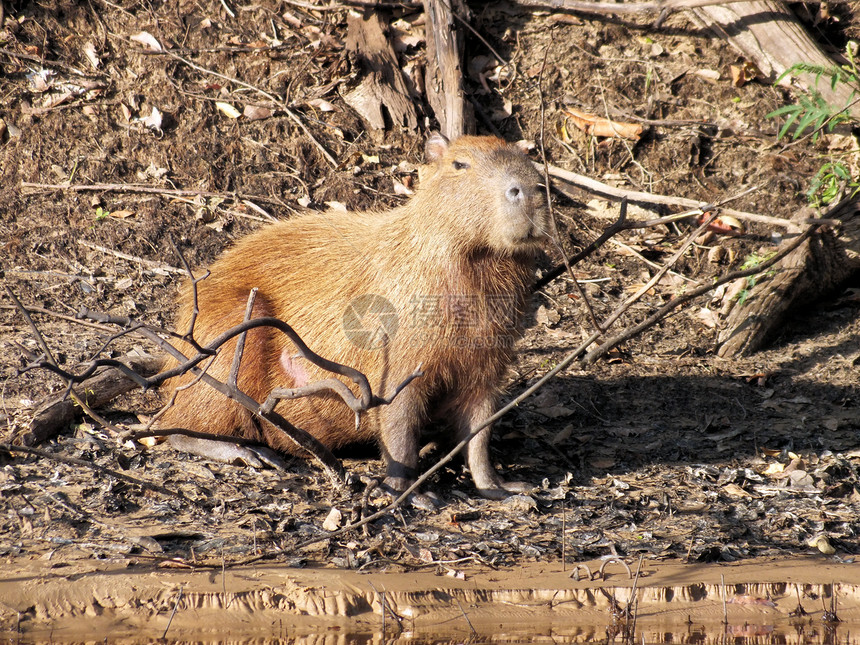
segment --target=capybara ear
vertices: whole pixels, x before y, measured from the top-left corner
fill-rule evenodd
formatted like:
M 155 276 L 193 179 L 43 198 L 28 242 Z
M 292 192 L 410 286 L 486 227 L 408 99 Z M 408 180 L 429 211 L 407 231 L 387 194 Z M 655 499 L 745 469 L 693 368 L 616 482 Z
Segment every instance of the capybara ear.
M 425 147 L 425 155 L 427 163 L 437 162 L 444 156 L 448 149 L 449 145 L 449 141 L 445 136 L 438 132 L 433 132 L 427 141 Z

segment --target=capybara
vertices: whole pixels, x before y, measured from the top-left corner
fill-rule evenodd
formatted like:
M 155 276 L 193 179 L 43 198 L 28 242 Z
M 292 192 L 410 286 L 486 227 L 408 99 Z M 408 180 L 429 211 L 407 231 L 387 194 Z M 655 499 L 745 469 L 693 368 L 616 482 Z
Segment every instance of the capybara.
M 243 320 L 250 289 L 258 288 L 252 317 L 274 316 L 291 325 L 311 349 L 323 357 L 362 370 L 376 394 L 384 397 L 420 364 L 425 375 L 413 381 L 389 404 L 363 414 L 357 429 L 353 412 L 336 395 L 320 395 L 279 402 L 276 411 L 332 448 L 376 439 L 386 463 L 386 486 L 402 491 L 416 476 L 421 428 L 435 422 L 451 426 L 458 441 L 494 412 L 533 281 L 535 259 L 549 228 L 542 178 L 521 150 L 496 137 L 463 136 L 450 143 L 437 133 L 426 143 L 427 166 L 414 196 L 404 205 L 383 212 L 313 212 L 262 228 L 239 241 L 211 266 L 211 275 L 198 283 L 199 314 L 193 334 L 202 345 Z M 295 452 L 295 446 L 284 434 L 203 383 L 178 392 L 175 403 L 158 422 L 161 427 L 178 427 L 259 440 L 280 451 Z M 248 332 L 238 387 L 261 403 L 275 387 L 298 387 L 333 375 L 298 357 L 288 337 L 267 327 Z M 489 426 L 468 443 L 466 461 L 478 491 L 486 497 L 500 498 L 527 486 L 501 480 L 489 458 Z M 226 381 L 235 343 L 227 343 L 207 372 Z M 187 330 L 193 305 L 191 288 L 186 284 L 180 296 L 177 329 Z M 184 377 L 169 381 L 168 390 L 191 379 Z

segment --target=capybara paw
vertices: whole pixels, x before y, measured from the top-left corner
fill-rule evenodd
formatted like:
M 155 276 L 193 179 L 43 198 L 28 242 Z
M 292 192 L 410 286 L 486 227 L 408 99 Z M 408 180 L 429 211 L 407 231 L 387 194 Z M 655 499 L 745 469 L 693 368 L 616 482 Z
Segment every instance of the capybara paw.
M 494 487 L 489 487 L 478 488 L 479 494 L 488 499 L 497 500 L 501 500 L 516 494 L 528 494 L 534 490 L 534 486 L 524 482 L 507 482 L 499 480 Z
M 501 485 L 504 490 L 511 494 L 529 494 L 535 490 L 535 486 L 529 483 L 516 481 L 506 482 L 502 481 Z

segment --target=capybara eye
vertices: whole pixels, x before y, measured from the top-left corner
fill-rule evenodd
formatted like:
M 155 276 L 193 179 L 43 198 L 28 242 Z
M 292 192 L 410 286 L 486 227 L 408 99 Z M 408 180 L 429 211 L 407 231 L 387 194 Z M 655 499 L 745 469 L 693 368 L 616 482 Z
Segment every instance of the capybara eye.
M 451 163 L 454 169 L 459 171 L 460 170 L 468 169 L 470 167 L 468 163 L 461 161 L 455 160 Z

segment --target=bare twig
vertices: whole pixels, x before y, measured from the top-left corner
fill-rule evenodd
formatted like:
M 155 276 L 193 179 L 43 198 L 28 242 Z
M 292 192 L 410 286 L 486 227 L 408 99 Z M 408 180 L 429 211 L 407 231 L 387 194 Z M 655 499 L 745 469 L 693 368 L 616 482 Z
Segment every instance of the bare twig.
M 164 640 L 171 625 L 176 613 L 183 595 L 184 587 L 180 586 L 176 601 L 175 600 L 174 606 L 163 633 L 161 639 Z
M 228 386 L 234 388 L 238 388 L 238 373 L 240 368 L 245 346 L 245 342 L 247 337 L 247 332 L 243 332 L 238 337 L 230 370 L 227 381 Z M 250 320 L 254 304 L 258 290 L 259 288 L 255 287 L 250 290 L 243 319 L 243 322 Z
M 819 224 L 815 224 L 799 235 L 795 241 L 766 261 L 751 269 L 736 271 L 720 278 L 712 283 L 700 286 L 672 299 L 643 321 L 606 340 L 602 345 L 592 351 L 582 360 L 586 363 L 591 363 L 607 353 L 610 349 L 640 333 L 668 315 L 673 310 L 688 302 L 729 282 L 760 273 L 768 269 L 803 243 L 818 228 Z
M 571 280 L 578 292 L 595 329 L 601 329 L 600 325 L 590 299 L 575 276 L 560 237 L 551 197 L 551 184 L 549 176 L 549 164 L 547 158 L 545 146 L 545 100 L 543 88 L 543 79 L 552 38 L 551 36 L 545 49 L 538 80 L 540 115 L 540 131 L 539 136 L 541 159 L 543 163 L 544 183 L 549 220 L 552 226 L 551 237 L 554 244 L 561 255 L 563 264 Z M 626 202 L 622 202 L 622 209 L 626 209 Z
M 138 263 L 153 269 L 171 273 L 184 274 L 185 272 L 181 269 L 167 265 L 163 263 L 145 259 L 127 254 L 83 240 L 79 239 L 76 241 L 83 246 L 99 251 L 106 254 L 112 255 L 118 258 Z
M 30 447 L 12 445 L 0 442 L 0 448 L 9 452 L 15 452 L 37 456 L 70 465 L 86 467 L 111 476 L 125 482 L 158 492 L 169 497 L 178 497 L 184 499 L 184 495 L 178 490 L 169 490 L 156 484 L 134 478 L 117 471 L 101 466 L 89 461 L 56 454 Z
M 419 0 L 412 1 L 406 0 L 399 1 L 371 0 L 340 0 L 340 2 L 331 2 L 328 4 L 317 4 L 310 2 L 306 2 L 299 0 L 283 0 L 286 4 L 309 10 L 320 11 L 335 11 L 347 9 L 351 7 L 366 7 L 373 8 L 377 7 L 414 9 L 422 6 Z
M 288 117 L 297 125 L 317 148 L 325 159 L 334 167 L 337 168 L 338 162 L 314 136 L 303 122 L 294 111 L 290 109 L 288 105 L 273 94 L 240 80 L 206 68 L 196 64 L 177 54 L 168 51 L 167 54 L 194 69 L 208 75 L 217 77 L 260 94 L 270 100 L 284 110 Z
M 59 68 L 85 78 L 103 78 L 103 74 L 88 74 L 68 64 L 58 61 L 45 60 L 44 58 L 10 50 L 5 48 L 0 48 L 0 53 L 4 54 L 11 57 L 39 64 L 41 66 Z M 0 21 L 0 27 L 2 27 L 2 21 Z
M 596 331 L 543 376 L 476 427 L 445 455 L 419 477 L 395 499 L 387 506 L 355 523 L 342 527 L 336 531 L 313 538 L 299 544 L 299 548 L 348 532 L 380 518 L 393 509 L 397 507 L 434 474 L 455 458 L 473 437 L 518 406 L 558 374 L 565 370 L 575 361 L 585 354 L 588 348 L 600 338 L 600 333 Z M 697 295 L 701 295 L 732 279 L 765 271 L 803 242 L 812 231 L 811 227 L 791 245 L 754 269 L 748 271 L 736 272 L 710 285 L 705 285 L 695 290 Z M 671 308 L 663 307 L 661 316 L 652 316 L 647 324 L 638 325 L 635 332 L 628 335 L 631 337 L 654 324 L 673 308 L 676 304 Z M 632 303 L 632 299 L 629 299 L 607 319 L 614 322 Z M 694 240 L 711 222 L 707 221 L 690 235 L 690 241 Z M 608 340 L 600 349 L 605 353 L 610 345 Z M 645 292 L 640 289 L 640 295 Z M 685 302 L 691 298 L 685 297 Z M 671 264 L 667 263 L 667 269 Z
M 549 165 L 549 174 L 553 177 L 594 194 L 613 200 L 619 200 L 626 197 L 630 202 L 651 205 L 662 205 L 675 206 L 702 211 L 713 209 L 714 205 L 691 199 L 622 189 L 558 167 Z M 721 211 L 742 220 L 755 222 L 787 228 L 794 224 L 781 218 L 767 216 L 725 208 Z M 729 199 L 735 199 L 739 196 L 734 196 Z M 556 186 L 561 190 L 563 187 Z
M 28 182 L 21 182 L 21 188 L 50 191 L 57 190 L 76 192 L 89 192 L 93 191 L 106 192 L 117 192 L 151 194 L 159 194 L 175 196 L 234 198 L 241 200 L 252 200 L 276 205 L 280 205 L 279 201 L 266 196 L 254 195 L 248 195 L 240 193 L 221 193 L 208 191 L 173 189 L 137 184 L 117 184 L 113 183 L 97 184 L 52 184 Z
M 627 221 L 626 216 L 626 195 L 621 196 L 621 208 L 618 219 L 601 234 L 598 239 L 589 244 L 586 248 L 567 260 L 567 264 L 573 265 L 584 259 L 616 234 L 624 230 L 654 227 L 689 218 L 697 215 L 701 216 L 718 208 L 722 205 L 738 198 L 758 188 L 759 187 L 750 187 L 738 194 L 727 197 L 716 203 L 702 204 L 693 210 L 645 221 Z M 549 271 L 538 280 L 533 287 L 533 291 L 537 291 L 564 273 L 567 265 L 561 263 Z M 794 225 L 787 220 L 773 218 L 782 225 L 788 227 Z M 814 222 L 823 223 L 823 220 L 811 219 L 804 222 Z M 721 212 L 732 212 L 727 209 L 721 209 Z

